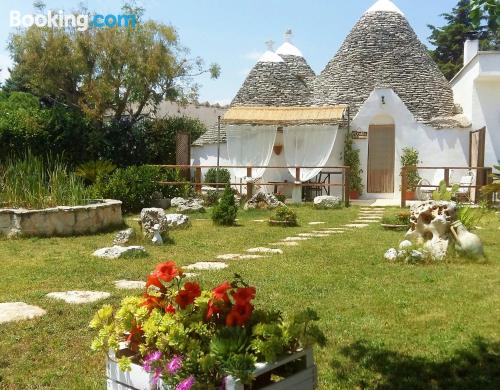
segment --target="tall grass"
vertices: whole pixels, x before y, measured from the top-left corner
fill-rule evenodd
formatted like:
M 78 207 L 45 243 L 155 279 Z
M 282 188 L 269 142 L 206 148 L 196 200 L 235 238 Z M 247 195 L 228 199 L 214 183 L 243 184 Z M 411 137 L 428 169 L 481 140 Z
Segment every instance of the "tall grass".
M 23 159 L 9 158 L 0 168 L 0 207 L 19 207 L 31 209 L 51 207 L 61 205 L 69 206 L 85 204 L 90 195 L 82 180 L 73 173 L 68 171 L 67 167 L 60 158 L 50 158 L 43 159 L 27 152 Z

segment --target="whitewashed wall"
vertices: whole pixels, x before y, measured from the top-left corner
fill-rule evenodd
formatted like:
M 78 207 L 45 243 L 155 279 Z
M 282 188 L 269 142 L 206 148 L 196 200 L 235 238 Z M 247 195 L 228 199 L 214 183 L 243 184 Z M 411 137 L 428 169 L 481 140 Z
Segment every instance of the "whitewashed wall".
M 416 122 L 413 116 L 402 101 L 392 89 L 375 89 L 369 97 L 353 120 L 351 126 L 353 130 L 368 131 L 370 124 L 395 124 L 395 170 L 394 177 L 395 185 L 393 194 L 363 194 L 367 198 L 396 198 L 400 196 L 399 190 L 401 181 L 400 174 L 401 167 L 400 160 L 402 148 L 407 147 L 415 147 L 420 153 L 421 166 L 466 166 L 468 161 L 469 129 L 443 129 L 439 130 Z M 367 175 L 368 139 L 355 140 L 355 145 L 360 151 L 361 168 L 363 169 L 362 179 L 366 192 Z M 436 173 L 432 171 L 426 172 L 422 171 L 421 176 L 431 181 Z M 453 179 L 459 179 L 462 173 L 458 171 Z M 385 105 L 381 102 L 384 95 Z

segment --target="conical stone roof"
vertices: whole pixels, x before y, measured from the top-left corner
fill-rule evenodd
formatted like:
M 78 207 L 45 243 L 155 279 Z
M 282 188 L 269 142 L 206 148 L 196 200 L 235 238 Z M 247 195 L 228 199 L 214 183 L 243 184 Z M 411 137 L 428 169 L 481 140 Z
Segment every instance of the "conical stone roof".
M 291 43 L 292 31 L 288 29 L 285 33 L 285 42 L 276 50 L 276 54 L 278 54 L 285 62 L 288 66 L 291 72 L 297 77 L 301 80 L 305 81 L 306 85 L 311 89 L 313 88 L 313 83 L 316 76 L 314 72 L 307 62 L 303 56 L 301 51 L 295 46 Z
M 400 10 L 389 0 L 380 0 L 362 16 L 345 40 L 338 52 L 315 81 L 315 103 L 320 105 L 333 104 L 349 104 L 353 115 L 357 113 L 360 107 L 375 88 L 392 88 L 399 96 L 418 121 L 427 122 L 436 117 L 448 117 L 453 115 L 454 105 L 452 88 L 438 68 Z
M 294 63 L 301 64 L 300 59 L 286 60 L 274 52 L 270 48 L 259 60 L 250 72 L 244 82 L 242 86 L 233 100 L 230 106 L 305 106 L 310 104 L 312 97 L 312 92 L 307 83 L 305 76 L 301 76 L 303 72 L 302 67 L 300 71 L 295 69 L 290 68 L 289 63 Z

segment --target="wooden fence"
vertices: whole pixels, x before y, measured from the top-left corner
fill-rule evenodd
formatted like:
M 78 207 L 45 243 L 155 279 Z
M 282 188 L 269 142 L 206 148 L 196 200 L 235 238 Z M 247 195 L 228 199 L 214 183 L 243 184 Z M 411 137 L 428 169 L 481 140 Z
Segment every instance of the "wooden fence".
M 411 166 L 407 166 L 401 168 L 401 207 L 406 207 L 406 194 L 408 190 L 408 174 L 410 171 L 431 170 L 444 170 L 444 176 L 443 180 L 445 181 L 447 187 L 450 187 L 450 170 L 457 170 L 469 172 L 475 172 L 475 184 L 467 185 L 458 185 L 459 188 L 467 188 L 470 192 L 470 197 L 476 204 L 481 197 L 480 194 L 480 189 L 485 185 L 492 183 L 492 167 L 431 167 Z M 417 184 L 415 188 L 437 189 L 439 183 L 432 183 L 430 184 Z M 491 203 L 492 199 L 490 197 L 487 201 Z
M 300 186 L 301 188 L 308 187 L 342 187 L 342 198 L 346 207 L 350 205 L 349 198 L 349 176 L 350 168 L 346 166 L 325 166 L 321 170 L 338 170 L 342 177 L 341 183 L 326 183 L 304 182 L 300 181 L 301 169 L 314 169 L 318 167 L 302 166 L 296 166 L 292 167 L 284 166 L 230 166 L 226 165 L 214 166 L 186 165 L 156 165 L 156 166 L 169 169 L 190 170 L 193 174 L 189 182 L 194 188 L 195 192 L 201 192 L 202 185 L 217 187 L 226 185 L 226 183 L 212 183 L 202 182 L 202 169 L 218 168 L 223 169 L 246 169 L 246 176 L 252 179 L 253 170 L 262 168 L 271 169 L 287 169 L 292 168 L 295 172 L 295 181 L 273 182 L 267 182 L 247 180 L 245 184 L 247 196 L 251 197 L 254 191 L 255 185 L 264 186 L 290 186 L 295 187 Z M 160 184 L 169 185 L 182 185 L 186 183 L 174 182 L 168 182 L 164 181 Z M 243 182 L 230 182 L 230 186 L 241 186 Z

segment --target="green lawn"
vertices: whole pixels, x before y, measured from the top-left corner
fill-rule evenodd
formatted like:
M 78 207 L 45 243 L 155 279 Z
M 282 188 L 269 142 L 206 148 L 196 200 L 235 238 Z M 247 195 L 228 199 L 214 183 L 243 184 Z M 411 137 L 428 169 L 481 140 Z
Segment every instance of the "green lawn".
M 457 259 L 440 264 L 420 265 L 390 264 L 383 260 L 384 250 L 399 243 L 404 233 L 385 231 L 376 224 L 361 230 L 301 242 L 298 247 L 283 247 L 284 255 L 255 260 L 232 260 L 226 270 L 199 272 L 202 286 L 211 287 L 238 272 L 257 288 L 257 303 L 290 312 L 309 306 L 320 312 L 322 326 L 329 339 L 328 347 L 314 351 L 319 367 L 319 388 L 444 389 L 500 389 L 500 220 L 492 212 L 481 223 L 483 229 L 477 231 L 485 245 L 488 260 L 479 262 Z M 0 301 L 22 301 L 43 307 L 49 313 L 39 319 L 0 325 L 0 389 L 104 389 L 104 356 L 92 353 L 89 346 L 93 333 L 87 326 L 94 312 L 106 301 L 116 305 L 131 291 L 116 290 L 112 281 L 120 279 L 140 280 L 160 261 L 172 259 L 182 265 L 201 260 L 211 260 L 218 254 L 241 252 L 250 247 L 261 246 L 293 234 L 325 227 L 336 227 L 355 219 L 358 208 L 330 211 L 316 211 L 307 206 L 296 208 L 302 226 L 295 228 L 272 227 L 251 220 L 269 217 L 267 212 L 239 212 L 239 227 L 226 228 L 213 226 L 208 213 L 194 215 L 193 226 L 188 230 L 172 232 L 172 243 L 161 247 L 146 245 L 149 255 L 143 258 L 108 260 L 93 258 L 90 254 L 97 248 L 111 245 L 113 233 L 73 238 L 0 240 Z M 110 299 L 87 305 L 72 305 L 44 298 L 48 292 L 76 289 L 107 291 L 113 293 Z M 326 225 L 310 226 L 309 221 L 325 221 Z

